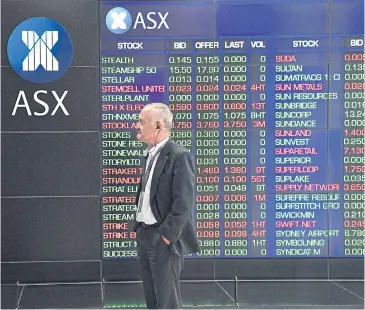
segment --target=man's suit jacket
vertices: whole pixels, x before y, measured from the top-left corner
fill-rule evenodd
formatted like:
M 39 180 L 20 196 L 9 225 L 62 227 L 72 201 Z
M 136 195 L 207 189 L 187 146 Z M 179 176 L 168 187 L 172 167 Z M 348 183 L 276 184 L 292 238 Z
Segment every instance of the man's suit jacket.
M 195 205 L 195 169 L 193 159 L 191 154 L 188 150 L 169 139 L 160 152 L 153 173 L 150 194 L 150 203 L 152 212 L 157 222 L 159 232 L 167 239 L 171 241 L 170 247 L 175 253 L 183 255 L 199 252 L 200 248 L 197 240 L 192 221 L 192 210 Z M 137 191 L 136 201 L 138 205 L 141 188 L 141 181 Z M 140 224 L 137 221 L 133 230 L 138 231 Z

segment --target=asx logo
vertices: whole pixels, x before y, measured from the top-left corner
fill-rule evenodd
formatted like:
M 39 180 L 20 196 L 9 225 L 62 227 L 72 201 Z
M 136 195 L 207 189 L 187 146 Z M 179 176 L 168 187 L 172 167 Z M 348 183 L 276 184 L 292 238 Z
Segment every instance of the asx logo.
M 16 73 L 26 80 L 36 83 L 47 83 L 55 81 L 63 75 L 68 69 L 72 61 L 73 55 L 73 47 L 71 39 L 66 30 L 57 22 L 51 19 L 43 17 L 35 17 L 24 21 L 17 26 L 11 34 L 8 41 L 7 52 L 10 64 Z
M 143 28 L 141 29 L 150 30 L 161 29 L 163 26 L 165 29 L 169 29 L 169 26 L 167 22 L 167 18 L 170 12 L 163 13 L 159 12 L 150 12 L 146 14 L 138 12 L 135 19 L 133 24 L 133 19 L 131 14 L 125 8 L 119 7 L 115 7 L 108 12 L 106 16 L 106 26 L 112 33 L 117 34 L 122 34 L 127 32 L 132 26 L 132 29 Z
M 22 22 L 14 29 L 9 38 L 7 48 L 8 59 L 12 68 L 19 76 L 28 81 L 35 83 L 51 83 L 63 76 L 70 66 L 73 58 L 73 45 L 70 36 L 60 23 L 45 17 L 35 17 Z M 69 91 L 64 91 L 62 95 L 58 95 L 56 91 L 38 90 L 33 95 L 34 101 L 32 105 L 38 104 L 43 106 L 44 111 L 40 112 L 34 112 L 34 115 L 39 116 L 47 115 L 49 111 L 49 107 L 46 101 L 39 99 L 39 93 L 44 95 L 48 101 L 58 102 L 51 114 L 53 116 L 60 107 L 63 111 L 65 115 L 69 115 L 62 102 Z M 30 107 L 28 101 L 25 91 L 20 90 L 18 94 L 12 115 L 16 115 L 18 108 L 25 108 L 28 115 L 33 115 Z M 52 94 L 52 99 L 47 97 Z

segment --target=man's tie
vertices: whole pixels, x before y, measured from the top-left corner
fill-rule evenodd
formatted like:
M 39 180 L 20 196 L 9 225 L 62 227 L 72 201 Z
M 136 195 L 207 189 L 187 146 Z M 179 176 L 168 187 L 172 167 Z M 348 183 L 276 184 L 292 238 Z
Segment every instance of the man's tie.
M 147 165 L 148 159 L 149 156 L 147 154 L 146 159 L 146 163 L 144 171 L 142 175 L 142 184 L 141 191 L 144 192 L 152 167 L 155 157 L 156 156 L 151 157 L 150 162 L 149 160 L 148 167 Z M 146 165 L 147 167 L 147 169 L 146 170 Z
M 149 178 L 152 167 L 155 159 L 158 154 L 160 153 L 161 149 L 161 147 L 156 154 L 150 158 L 150 160 L 147 169 L 145 169 L 143 174 L 142 175 L 142 182 L 141 191 L 139 197 L 137 212 L 137 216 L 139 212 L 141 212 L 142 207 L 143 203 L 144 196 L 145 190 L 146 185 Z M 146 159 L 146 167 L 149 155 L 150 154 L 147 154 Z

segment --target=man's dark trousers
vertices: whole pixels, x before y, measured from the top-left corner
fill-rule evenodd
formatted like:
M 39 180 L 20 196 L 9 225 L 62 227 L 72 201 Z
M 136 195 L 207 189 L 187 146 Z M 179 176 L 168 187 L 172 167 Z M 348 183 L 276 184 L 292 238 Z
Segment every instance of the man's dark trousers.
M 137 249 L 140 262 L 142 281 L 148 309 L 182 309 L 182 302 L 179 281 L 181 271 L 183 266 L 184 256 L 171 251 L 171 245 L 166 244 L 162 238 L 161 234 L 158 232 L 158 228 L 153 226 L 142 226 L 138 229 L 136 238 L 137 242 Z

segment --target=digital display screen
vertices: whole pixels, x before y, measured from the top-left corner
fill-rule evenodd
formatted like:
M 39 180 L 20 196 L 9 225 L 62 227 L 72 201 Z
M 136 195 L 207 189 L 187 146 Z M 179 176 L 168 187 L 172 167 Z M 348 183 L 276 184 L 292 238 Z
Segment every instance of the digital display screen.
M 146 146 L 136 139 L 136 127 L 141 109 L 148 103 L 161 102 L 168 104 L 174 116 L 171 139 L 190 150 L 196 164 L 196 201 L 192 216 L 202 252 L 190 256 L 196 258 L 364 257 L 364 157 L 364 100 L 365 94 L 364 71 L 364 30 L 363 0 L 321 1 L 266 0 L 262 1 L 238 1 L 100 2 L 100 74 L 102 217 L 102 259 L 128 259 L 137 257 L 133 225 L 136 209 L 135 197 L 144 164 L 142 153 Z

